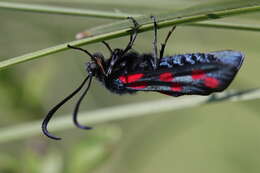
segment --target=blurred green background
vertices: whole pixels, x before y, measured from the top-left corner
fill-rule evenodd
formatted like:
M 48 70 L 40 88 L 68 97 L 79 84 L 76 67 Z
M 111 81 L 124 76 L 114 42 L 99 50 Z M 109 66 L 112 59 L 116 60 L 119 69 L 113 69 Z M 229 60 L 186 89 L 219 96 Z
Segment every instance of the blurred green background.
M 156 173 L 160 172 L 197 173 L 235 173 L 244 172 L 251 173 L 260 171 L 260 115 L 259 100 L 231 103 L 229 102 L 214 104 L 131 119 L 127 119 L 104 124 L 96 125 L 93 131 L 84 131 L 75 128 L 54 134 L 64 137 L 62 141 L 53 141 L 42 135 L 6 143 L 0 143 L 0 173 L 42 172 L 55 173 L 75 173 L 91 172 L 102 173 Z M 86 74 L 84 64 L 90 59 L 77 51 L 69 50 L 40 59 L 14 66 L 0 72 L 0 127 L 9 127 L 36 120 L 41 120 L 49 109 L 75 88 L 77 87 Z M 73 40 L 76 33 L 104 24 L 113 22 L 113 20 L 91 18 L 9 11 L 0 9 L 0 42 L 1 48 L 0 55 L 1 61 L 10 58 Z M 231 49 L 243 51 L 246 56 L 245 62 L 233 83 L 228 89 L 246 89 L 260 87 L 259 72 L 260 59 L 259 55 L 260 35 L 256 32 L 252 32 L 179 26 L 170 40 L 166 49 L 166 54 L 170 54 L 194 52 L 205 52 L 217 50 Z M 72 2 L 60 0 L 56 1 L 40 1 L 34 0 L 26 3 L 34 3 L 112 11 L 117 10 L 130 13 L 142 13 L 161 12 L 174 9 L 181 9 L 191 6 L 205 3 L 205 1 L 185 0 L 134 0 L 130 1 L 116 0 L 77 0 Z M 139 93 L 135 95 L 118 96 L 110 93 L 95 81 L 92 86 L 86 100 L 82 105 L 81 110 L 91 110 L 127 104 L 166 98 L 167 96 L 154 93 Z M 152 32 L 146 32 L 138 36 L 134 49 L 144 53 L 152 50 Z M 220 20 L 235 23 L 259 24 L 259 14 L 255 13 L 227 18 Z M 99 51 L 108 56 L 107 51 L 101 43 L 89 45 L 84 47 L 93 52 Z M 64 114 L 71 114 L 76 98 L 57 112 L 57 116 Z M 127 44 L 128 37 L 108 41 L 113 48 L 120 47 Z M 162 42 L 169 29 L 159 30 L 160 42 Z

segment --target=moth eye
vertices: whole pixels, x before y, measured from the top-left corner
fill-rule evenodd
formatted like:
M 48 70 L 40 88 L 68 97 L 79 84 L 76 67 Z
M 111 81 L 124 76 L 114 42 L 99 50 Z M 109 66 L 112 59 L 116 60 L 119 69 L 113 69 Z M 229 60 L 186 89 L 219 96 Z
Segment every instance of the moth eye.
M 85 64 L 87 71 L 95 69 L 97 67 L 95 63 L 91 62 L 89 62 Z
M 97 68 L 97 64 L 95 63 L 91 63 L 90 66 L 91 69 L 96 69 Z

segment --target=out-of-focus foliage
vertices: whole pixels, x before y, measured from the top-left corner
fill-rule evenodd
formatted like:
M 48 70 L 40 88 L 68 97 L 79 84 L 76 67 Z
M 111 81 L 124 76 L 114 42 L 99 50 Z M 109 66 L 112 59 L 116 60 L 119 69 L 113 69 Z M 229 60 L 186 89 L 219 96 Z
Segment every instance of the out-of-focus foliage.
M 173 172 L 183 173 L 190 172 L 224 172 L 230 173 L 259 172 L 260 168 L 258 161 L 260 138 L 259 100 L 245 102 L 235 103 L 223 103 L 144 117 L 136 119 L 126 120 L 109 124 L 96 126 L 93 131 L 84 131 L 76 129 L 71 131 L 63 131 L 63 141 L 52 141 L 42 136 L 1 144 L 0 149 L 0 172 L 8 172 L 12 173 L 21 172 L 47 172 L 51 173 L 92 172 L 134 173 Z M 42 118 L 51 106 L 55 104 L 77 86 L 85 74 L 83 63 L 89 60 L 86 56 L 74 51 L 66 51 L 46 58 L 15 66 L 0 72 L 0 107 L 1 127 L 5 127 Z M 0 60 L 20 55 L 74 39 L 75 34 L 86 29 L 113 21 L 91 18 L 41 14 L 0 10 L 0 19 L 1 23 L 0 32 L 1 37 L 0 42 L 1 47 Z M 166 54 L 194 52 L 204 52 L 216 50 L 230 49 L 239 50 L 245 53 L 246 57 L 243 67 L 229 89 L 235 88 L 240 89 L 254 88 L 260 86 L 258 78 L 259 56 L 259 33 L 192 27 L 178 27 L 166 49 Z M 143 12 L 147 14 L 154 11 L 158 12 L 171 9 L 180 9 L 194 5 L 203 4 L 205 1 L 179 0 L 146 1 L 92 0 L 87 2 L 80 0 L 69 2 L 48 1 L 49 4 L 106 10 L 117 10 L 135 13 Z M 132 96 L 121 96 L 113 95 L 103 88 L 98 82 L 94 82 L 86 102 L 82 105 L 82 109 L 92 110 L 104 107 L 167 97 L 158 94 L 150 93 L 142 93 Z M 151 51 L 152 32 L 139 35 L 134 49 L 145 53 Z M 252 24 L 259 24 L 259 14 L 255 13 L 230 18 L 226 18 L 220 21 L 236 22 Z M 90 52 L 100 51 L 107 55 L 107 51 L 102 44 L 94 44 L 86 47 Z M 129 38 L 121 38 L 109 41 L 114 48 L 124 46 Z M 70 113 L 73 107 L 74 99 L 71 104 L 67 104 L 58 114 Z M 159 30 L 160 43 L 164 38 L 168 29 Z M 42 1 L 33 1 L 39 3 L 47 3 Z

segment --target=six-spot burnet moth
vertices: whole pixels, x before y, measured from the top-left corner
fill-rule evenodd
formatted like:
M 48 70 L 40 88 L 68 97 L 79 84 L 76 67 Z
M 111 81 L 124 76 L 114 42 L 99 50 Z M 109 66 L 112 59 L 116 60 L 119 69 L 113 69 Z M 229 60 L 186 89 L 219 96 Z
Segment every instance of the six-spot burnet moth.
M 67 47 L 85 52 L 91 59 L 91 61 L 86 63 L 86 68 L 88 75 L 77 89 L 49 111 L 42 124 L 43 133 L 50 138 L 58 140 L 62 138 L 54 136 L 46 129 L 49 121 L 55 112 L 66 102 L 81 90 L 87 82 L 86 88 L 77 102 L 73 112 L 73 120 L 75 125 L 82 129 L 91 129 L 91 127 L 81 125 L 77 119 L 78 110 L 81 102 L 87 93 L 91 85 L 92 78 L 95 77 L 111 92 L 119 94 L 134 93 L 138 91 L 152 91 L 157 92 L 171 96 L 192 95 L 208 95 L 214 92 L 219 92 L 227 88 L 240 68 L 244 58 L 243 54 L 237 51 L 228 50 L 205 53 L 200 53 L 182 54 L 170 56 L 164 56 L 164 49 L 169 38 L 174 31 L 175 27 L 172 28 L 167 35 L 158 55 L 157 46 L 157 26 L 155 17 L 152 17 L 154 25 L 154 31 L 153 52 L 146 54 L 140 54 L 131 50 L 132 47 L 137 36 L 139 26 L 135 19 L 130 17 L 129 19 L 133 22 L 134 26 L 131 33 L 129 42 L 125 49 L 112 49 L 109 44 L 103 41 L 103 42 L 110 52 L 110 58 L 106 60 L 101 53 L 92 54 L 86 50 L 68 45 Z

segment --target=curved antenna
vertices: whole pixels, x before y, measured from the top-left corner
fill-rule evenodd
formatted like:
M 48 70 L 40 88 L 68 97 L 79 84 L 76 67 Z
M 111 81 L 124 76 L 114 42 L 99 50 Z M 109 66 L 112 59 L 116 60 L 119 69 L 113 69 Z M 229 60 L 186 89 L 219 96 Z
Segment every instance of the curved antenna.
M 78 122 L 78 118 L 77 117 L 79 108 L 81 103 L 83 99 L 86 95 L 91 85 L 92 77 L 91 75 L 90 78 L 88 85 L 87 86 L 87 87 L 83 93 L 80 97 L 76 104 L 75 109 L 74 107 L 73 117 L 73 121 L 74 123 L 78 128 L 88 130 L 93 128 L 91 127 L 82 125 Z
M 109 44 L 107 42 L 103 41 L 101 42 L 106 46 L 112 56 L 113 51 Z
M 42 130 L 44 134 L 48 137 L 52 139 L 59 140 L 62 138 L 58 137 L 57 137 L 49 133 L 48 129 L 47 128 L 48 124 L 50 120 L 53 116 L 56 111 L 64 104 L 69 100 L 76 94 L 80 91 L 89 78 L 91 76 L 87 76 L 78 88 L 74 91 L 68 96 L 55 106 L 50 110 L 44 119 L 42 123 Z
M 71 46 L 72 45 L 67 45 L 68 48 L 79 50 L 84 52 L 90 56 L 93 61 L 95 60 L 95 58 L 91 53 L 86 50 L 79 47 Z

